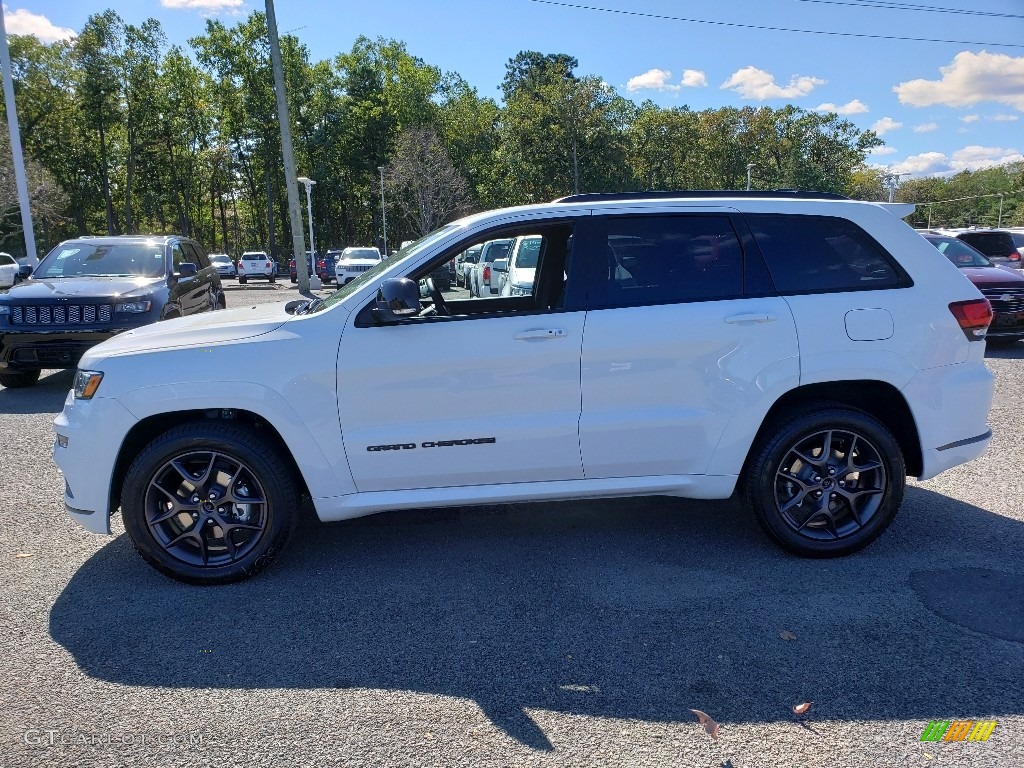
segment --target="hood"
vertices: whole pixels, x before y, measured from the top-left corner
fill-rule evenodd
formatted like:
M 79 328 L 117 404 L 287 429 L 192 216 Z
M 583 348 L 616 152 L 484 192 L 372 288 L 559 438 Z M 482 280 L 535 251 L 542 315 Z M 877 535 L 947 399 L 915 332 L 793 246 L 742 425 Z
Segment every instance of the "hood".
M 6 295 L 8 300 L 32 300 L 65 298 L 84 299 L 114 299 L 122 297 L 144 295 L 165 286 L 165 278 L 88 276 L 53 279 L 41 279 L 33 278 L 12 287 Z
M 335 262 L 337 266 L 355 266 L 368 265 L 373 266 L 380 263 L 381 260 L 372 258 L 347 258 L 343 259 L 339 259 Z
M 120 334 L 89 350 L 79 367 L 85 367 L 93 361 L 107 356 L 179 347 L 193 347 L 241 340 L 271 332 L 293 317 L 285 311 L 285 303 L 256 305 L 252 307 L 201 313 L 159 322 Z
M 991 267 L 966 267 L 960 269 L 975 286 L 990 288 L 1003 287 L 1017 289 L 1024 288 L 1024 278 L 1018 270 L 1001 268 L 997 266 Z

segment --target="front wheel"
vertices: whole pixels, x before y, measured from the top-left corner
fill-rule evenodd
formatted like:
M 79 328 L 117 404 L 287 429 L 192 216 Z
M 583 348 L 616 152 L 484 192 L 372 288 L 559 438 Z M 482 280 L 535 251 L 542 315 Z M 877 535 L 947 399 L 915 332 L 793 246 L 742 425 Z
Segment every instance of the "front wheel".
M 0 373 L 0 382 L 4 387 L 12 389 L 17 388 L 24 388 L 32 386 L 40 379 L 41 370 L 32 370 L 30 371 L 24 371 Z
M 245 276 L 239 276 L 238 281 L 238 283 L 243 285 L 247 283 L 247 277 Z
M 284 546 L 296 526 L 298 493 L 293 475 L 276 449 L 253 428 L 229 423 L 199 422 L 178 426 L 152 441 L 131 465 L 122 490 L 122 512 L 125 528 L 137 551 L 154 568 L 179 581 L 196 584 L 223 584 L 242 580 L 262 570 Z
M 779 545 L 793 553 L 808 557 L 835 557 L 858 551 L 874 541 L 891 523 L 903 499 L 906 470 L 900 446 L 886 426 L 866 412 L 837 405 L 820 404 L 804 413 L 791 411 L 781 415 L 755 448 L 744 478 L 744 494 L 762 527 Z

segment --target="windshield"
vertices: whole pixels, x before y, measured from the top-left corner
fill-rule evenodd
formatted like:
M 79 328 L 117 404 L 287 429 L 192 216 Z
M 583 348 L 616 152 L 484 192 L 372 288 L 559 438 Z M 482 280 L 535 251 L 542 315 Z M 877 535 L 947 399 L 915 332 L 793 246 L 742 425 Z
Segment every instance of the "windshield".
M 222 263 L 229 264 L 231 263 L 230 259 L 227 255 L 219 254 L 211 254 L 209 257 L 212 263 Z
M 536 268 L 537 266 L 542 240 L 540 236 L 525 238 L 515 256 L 515 267 L 520 268 Z
M 34 276 L 38 279 L 47 279 L 92 276 L 125 276 L 158 277 L 165 274 L 164 244 L 139 242 L 135 243 L 102 244 L 82 243 L 65 243 L 58 246 L 46 256 L 36 269 Z
M 345 250 L 341 257 L 343 260 L 348 259 L 380 259 L 381 256 L 377 248 L 353 248 Z
M 448 235 L 453 230 L 461 226 L 457 224 L 448 224 L 411 243 L 404 248 L 394 252 L 365 272 L 361 273 L 354 279 L 338 289 L 330 296 L 317 305 L 312 311 L 317 312 L 322 311 L 335 305 L 368 283 L 376 280 L 378 275 L 390 269 L 395 265 L 413 256 Z
M 980 267 L 993 266 L 991 262 L 982 254 L 974 248 L 960 240 L 946 237 L 940 238 L 925 238 L 954 264 L 959 267 Z

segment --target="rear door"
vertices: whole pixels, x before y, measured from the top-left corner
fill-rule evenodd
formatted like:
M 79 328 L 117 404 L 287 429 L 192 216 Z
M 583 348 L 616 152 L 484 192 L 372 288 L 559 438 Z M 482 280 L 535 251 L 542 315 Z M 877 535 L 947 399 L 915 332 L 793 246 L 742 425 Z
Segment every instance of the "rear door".
M 799 362 L 795 324 L 785 301 L 772 293 L 761 262 L 745 259 L 744 238 L 732 211 L 725 209 L 682 210 L 665 213 L 592 217 L 574 258 L 584 257 L 589 266 L 588 312 L 582 352 L 582 411 L 580 425 L 581 450 L 586 478 L 705 474 L 732 420 L 757 426 L 774 393 L 798 382 Z M 737 473 L 752 435 L 746 429 L 746 445 L 728 443 L 724 448 L 737 454 Z

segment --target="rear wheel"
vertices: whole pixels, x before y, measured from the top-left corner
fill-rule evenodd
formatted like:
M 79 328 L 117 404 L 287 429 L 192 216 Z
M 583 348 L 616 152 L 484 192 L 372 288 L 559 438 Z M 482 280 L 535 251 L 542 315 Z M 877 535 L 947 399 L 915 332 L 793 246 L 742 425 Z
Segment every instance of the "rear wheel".
M 809 557 L 835 557 L 858 551 L 875 540 L 890 524 L 902 502 L 906 470 L 900 446 L 886 426 L 866 412 L 842 406 L 823 403 L 804 412 L 790 411 L 778 417 L 771 432 L 756 445 L 744 479 L 744 493 L 760 524 L 779 545 L 796 554 Z
M 242 580 L 262 570 L 285 545 L 297 522 L 296 502 L 298 493 L 293 475 L 275 447 L 253 429 L 241 425 L 218 422 L 186 424 L 171 430 L 152 441 L 131 465 L 122 490 L 122 514 L 125 527 L 137 551 L 153 567 L 174 579 L 195 584 L 220 584 Z
M 247 282 L 247 277 L 245 276 L 239 276 L 238 281 L 239 284 L 246 284 Z
M 39 380 L 41 373 L 40 369 L 31 371 L 24 371 L 0 373 L 0 384 L 7 388 L 25 388 L 33 385 Z

